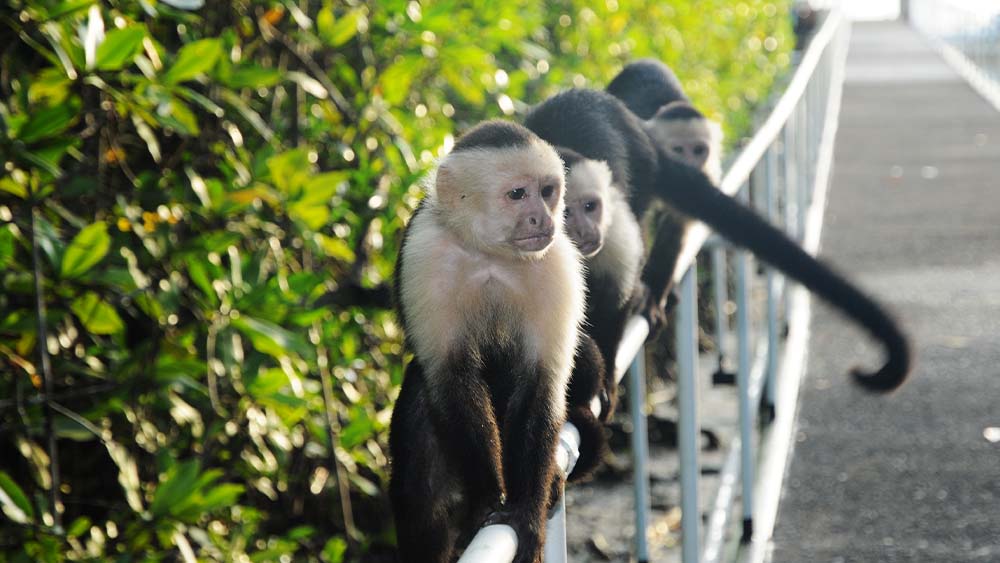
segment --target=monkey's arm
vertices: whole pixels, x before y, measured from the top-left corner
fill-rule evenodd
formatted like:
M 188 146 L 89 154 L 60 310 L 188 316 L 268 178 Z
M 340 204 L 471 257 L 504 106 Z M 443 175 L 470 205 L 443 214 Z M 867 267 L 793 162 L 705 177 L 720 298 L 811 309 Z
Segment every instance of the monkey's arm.
M 603 359 L 597 346 L 589 336 L 583 335 L 575 358 L 572 378 L 570 382 L 567 403 L 568 419 L 578 430 L 580 434 L 579 458 L 568 480 L 574 482 L 586 479 L 599 466 L 605 455 L 607 448 L 607 441 L 603 428 L 602 420 L 606 421 L 613 409 L 609 399 L 608 387 L 615 385 L 612 374 L 610 381 L 606 376 Z M 599 397 L 602 409 L 600 419 L 591 411 L 590 402 L 595 396 Z
M 456 463 L 471 496 L 497 508 L 502 504 L 505 489 L 502 471 L 500 437 L 495 414 L 489 392 L 471 357 L 447 362 L 446 367 L 428 378 L 427 392 L 430 414 L 448 458 Z
M 514 563 L 533 563 L 544 542 L 544 523 L 546 510 L 550 503 L 551 490 L 559 488 L 553 485 L 553 480 L 563 478 L 556 472 L 555 455 L 559 429 L 564 420 L 553 412 L 552 405 L 557 402 L 556 394 L 565 391 L 553 384 L 554 373 L 520 373 L 518 384 L 508 404 L 503 427 L 503 466 L 508 498 L 501 519 L 514 528 L 518 538 L 518 548 Z
M 661 217 L 656 230 L 656 235 L 642 274 L 642 280 L 647 289 L 647 295 L 640 311 L 650 323 L 650 337 L 654 335 L 667 324 L 669 311 L 677 299 L 669 300 L 673 287 L 673 277 L 683 245 L 686 228 L 686 224 L 676 213 L 668 212 Z

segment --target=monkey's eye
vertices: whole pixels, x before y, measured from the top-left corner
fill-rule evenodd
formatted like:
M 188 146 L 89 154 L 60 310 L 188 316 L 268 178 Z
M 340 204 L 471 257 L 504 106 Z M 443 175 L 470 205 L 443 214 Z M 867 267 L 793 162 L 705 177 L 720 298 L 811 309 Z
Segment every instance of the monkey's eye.
M 677 153 L 678 154 L 683 154 L 684 150 L 684 146 L 676 146 L 672 147 L 673 152 Z
M 566 207 L 564 210 L 564 216 L 567 217 L 571 216 L 572 212 L 572 210 L 570 207 Z
M 512 200 L 519 200 L 523 199 L 526 195 L 526 188 L 517 188 L 512 190 L 507 193 L 507 197 Z
M 584 208 L 586 212 L 590 213 L 596 210 L 598 206 L 598 202 L 595 200 L 591 201 L 589 201 L 584 204 Z
M 697 156 L 702 156 L 707 151 L 707 147 L 703 145 L 696 145 L 693 149 L 693 153 Z
M 541 189 L 541 194 L 543 198 L 548 199 L 554 192 L 555 188 L 551 185 L 546 185 Z

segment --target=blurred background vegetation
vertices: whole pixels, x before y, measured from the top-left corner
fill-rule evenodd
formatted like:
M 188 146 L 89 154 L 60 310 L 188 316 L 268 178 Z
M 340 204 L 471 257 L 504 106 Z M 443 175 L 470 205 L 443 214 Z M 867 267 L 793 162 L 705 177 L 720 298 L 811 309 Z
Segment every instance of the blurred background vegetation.
M 790 65 L 793 43 L 788 0 L 675 0 L 659 3 L 506 0 L 493 1 L 145 0 L 5 0 L 0 16 L 0 424 L 0 561 L 119 560 L 382 561 L 391 559 L 394 532 L 383 491 L 387 476 L 386 432 L 404 361 L 400 335 L 381 285 L 390 279 L 401 229 L 420 195 L 419 178 L 462 130 L 484 117 L 517 116 L 545 97 L 570 86 L 602 87 L 630 58 L 653 55 L 673 66 L 698 106 L 723 123 L 731 143 L 747 132 L 751 114 Z

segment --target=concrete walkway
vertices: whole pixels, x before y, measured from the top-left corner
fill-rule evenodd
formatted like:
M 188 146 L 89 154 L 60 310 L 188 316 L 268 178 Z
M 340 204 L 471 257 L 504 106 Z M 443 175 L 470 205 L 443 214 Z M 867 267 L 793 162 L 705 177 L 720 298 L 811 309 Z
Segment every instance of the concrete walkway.
M 854 24 L 821 254 L 895 310 L 915 339 L 919 365 L 910 383 L 890 397 L 868 396 L 850 384 L 845 371 L 858 361 L 872 367 L 880 360 L 864 335 L 823 305 L 814 306 L 807 370 L 801 391 L 797 435 L 779 507 L 771 561 L 783 563 L 933 561 L 1000 561 L 1000 112 L 977 95 L 915 32 L 899 23 Z

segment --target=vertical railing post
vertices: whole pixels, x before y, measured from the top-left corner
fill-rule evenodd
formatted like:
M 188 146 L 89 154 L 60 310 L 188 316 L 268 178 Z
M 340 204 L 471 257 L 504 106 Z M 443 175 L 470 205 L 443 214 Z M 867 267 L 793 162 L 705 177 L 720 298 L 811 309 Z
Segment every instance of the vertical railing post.
M 808 127 L 807 99 L 804 95 L 795 111 L 796 115 L 795 124 L 796 130 L 795 135 L 796 145 L 794 155 L 797 173 L 796 191 L 797 211 L 798 217 L 797 221 L 800 237 L 805 237 L 806 217 L 809 205 L 809 194 L 808 179 L 809 175 L 807 159 Z
M 648 461 L 648 438 L 645 408 L 645 376 L 644 353 L 640 349 L 629 369 L 629 381 L 628 388 L 630 409 L 633 428 L 631 440 L 633 459 L 633 468 L 635 515 L 635 551 L 637 559 L 640 563 L 648 563 L 649 557 L 647 532 L 649 521 L 649 509 L 650 503 Z
M 728 340 L 728 316 L 726 309 L 728 298 L 728 276 L 726 258 L 726 249 L 721 241 L 711 249 L 713 292 L 715 315 L 715 329 L 718 363 L 718 375 L 726 373 L 725 363 L 726 351 L 726 344 Z
M 697 408 L 698 403 L 697 346 L 698 323 L 697 316 L 697 265 L 693 264 L 684 275 L 680 284 L 680 298 L 677 310 L 676 336 L 678 379 L 677 388 L 679 417 L 678 428 L 678 442 L 680 469 L 682 521 L 682 563 L 698 563 L 700 555 L 700 532 L 701 514 L 698 498 L 700 471 L 699 452 L 700 429 Z
M 779 337 L 778 324 L 778 274 L 773 267 L 768 267 L 766 271 L 766 281 L 767 301 L 766 306 L 767 320 L 767 362 L 765 380 L 765 405 L 768 421 L 773 421 L 776 392 L 776 374 L 777 370 Z M 777 200 L 775 192 L 776 179 L 778 174 L 777 153 L 773 144 L 765 155 L 764 204 L 768 220 L 774 222 L 777 217 Z
M 753 493 L 754 480 L 753 475 L 754 462 L 753 455 L 752 432 L 753 426 L 749 384 L 752 360 L 751 356 L 750 329 L 750 286 L 749 259 L 746 251 L 741 249 L 735 252 L 738 357 L 737 380 L 739 403 L 739 415 L 741 452 L 742 520 L 743 524 L 742 541 L 748 542 L 752 537 Z M 744 185 L 738 195 L 743 202 L 749 202 L 749 185 Z
M 782 130 L 782 148 L 784 171 L 785 224 L 788 234 L 797 240 L 801 240 L 801 232 L 798 211 L 797 184 L 798 174 L 795 153 L 797 142 L 795 137 L 796 131 L 796 118 L 797 112 L 793 111 Z

